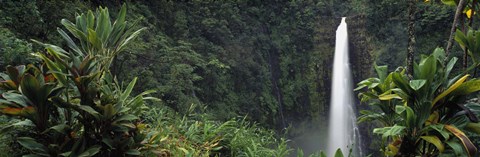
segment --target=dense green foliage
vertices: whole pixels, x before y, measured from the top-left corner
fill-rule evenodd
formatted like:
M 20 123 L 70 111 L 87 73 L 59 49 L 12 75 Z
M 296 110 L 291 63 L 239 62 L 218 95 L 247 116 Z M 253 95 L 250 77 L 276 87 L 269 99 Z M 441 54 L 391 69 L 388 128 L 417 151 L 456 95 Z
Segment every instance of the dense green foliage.
M 182 119 L 176 116 L 170 116 L 164 112 L 156 113 L 157 109 L 163 111 L 160 106 L 153 106 L 153 112 L 147 112 L 146 100 L 159 100 L 152 97 L 145 97 L 155 91 L 147 91 L 135 96 L 130 96 L 138 78 L 134 78 L 125 88 L 118 82 L 115 76 L 110 74 L 110 67 L 113 60 L 143 29 L 135 30 L 135 23 L 131 24 L 126 21 L 126 8 L 124 4 L 114 21 L 110 19 L 108 8 L 99 8 L 95 13 L 91 11 L 76 16 L 75 24 L 63 18 L 62 23 L 68 32 L 58 28 L 59 35 L 66 41 L 68 49 L 63 49 L 57 46 L 36 41 L 35 42 L 45 47 L 45 51 L 33 54 L 41 61 L 33 64 L 13 66 L 7 65 L 5 73 L 0 73 L 0 112 L 4 115 L 8 115 L 12 121 L 4 123 L 2 140 L 14 139 L 11 144 L 1 146 L 13 155 L 40 156 L 114 156 L 159 155 L 176 156 L 182 154 L 186 156 L 205 156 L 216 155 L 243 156 L 286 156 L 291 151 L 283 138 L 278 141 L 275 132 L 251 125 L 244 119 L 239 121 L 233 120 L 222 123 L 205 118 L 190 120 L 184 115 Z
M 129 39 L 135 38 L 139 34 L 125 21 L 126 7 L 123 6 L 118 17 L 112 26 L 107 9 L 100 8 L 95 14 L 90 11 L 87 16 L 81 15 L 77 16 L 76 25 L 65 20 L 64 25 L 72 35 L 76 37 L 84 49 L 79 49 L 69 35 L 59 28 L 59 32 L 69 44 L 70 50 L 66 50 L 54 45 L 39 43 L 45 46 L 46 52 L 39 52 L 34 55 L 43 61 L 41 63 L 15 66 L 6 66 L 6 73 L 0 73 L 2 80 L 0 84 L 0 110 L 2 114 L 17 118 L 21 121 L 3 127 L 2 129 L 13 129 L 17 126 L 23 126 L 30 130 L 23 130 L 24 135 L 15 139 L 22 147 L 28 150 L 30 156 L 115 156 L 140 155 L 139 148 L 144 137 L 141 132 L 144 125 L 140 121 L 139 117 L 145 112 L 146 107 L 144 100 L 151 99 L 143 96 L 153 92 L 145 92 L 135 96 L 130 95 L 136 82 L 136 78 L 131 81 L 127 87 L 123 87 L 110 75 L 108 61 L 105 65 L 105 60 L 111 60 L 128 43 Z M 109 56 L 104 54 L 105 52 L 114 54 Z M 105 44 L 110 47 L 100 47 Z M 86 50 L 95 50 L 93 53 Z M 80 30 L 85 30 L 82 34 Z M 113 43 L 111 47 L 108 43 Z
M 419 63 L 414 65 L 414 73 L 412 78 L 408 78 L 403 69 L 399 69 L 395 72 L 387 73 L 387 67 L 383 66 L 375 67 L 379 78 L 370 78 L 359 83 L 359 89 L 367 87 L 368 91 L 360 93 L 361 100 L 368 102 L 372 106 L 372 110 L 364 110 L 359 118 L 359 122 L 368 121 L 375 121 L 379 122 L 381 127 L 373 130 L 374 133 L 382 135 L 382 142 L 386 146 L 382 150 L 386 156 L 402 155 L 407 156 L 415 156 L 419 155 L 434 156 L 449 154 L 456 156 L 473 156 L 478 152 L 476 147 L 462 131 L 468 130 L 478 134 L 478 108 L 480 104 L 473 102 L 467 102 L 465 98 L 472 93 L 480 90 L 479 82 L 476 78 L 466 81 L 468 74 L 462 73 L 455 77 L 449 77 L 455 64 L 458 59 L 453 57 L 447 64 L 444 64 L 445 56 L 443 49 L 437 49 L 429 56 L 423 56 Z M 457 147 L 463 145 L 464 149 Z
M 265 127 L 273 129 L 282 136 L 286 131 L 288 137 L 309 136 L 309 132 L 324 133 L 328 111 L 330 87 L 331 63 L 333 56 L 334 31 L 342 16 L 346 16 L 353 48 L 351 61 L 354 68 L 355 82 L 364 79 L 372 73 L 371 63 L 388 64 L 391 69 L 405 63 L 407 39 L 406 26 L 406 2 L 393 0 L 343 0 L 271 1 L 169 1 L 165 0 L 155 1 L 142 0 L 138 1 L 77 1 L 0 0 L 0 69 L 4 69 L 8 65 L 17 65 L 42 62 L 29 54 L 38 51 L 43 51 L 43 47 L 31 41 L 31 39 L 56 45 L 64 49 L 73 49 L 72 53 L 79 50 L 55 30 L 58 26 L 68 33 L 80 51 L 89 51 L 69 28 L 63 28 L 67 21 L 60 22 L 63 18 L 76 24 L 75 14 L 102 6 L 118 11 L 124 2 L 128 7 L 127 21 L 138 22 L 133 31 L 146 27 L 143 34 L 123 49 L 127 53 L 121 53 L 101 63 L 100 70 L 110 65 L 110 71 L 119 84 L 127 84 L 137 76 L 136 86 L 131 93 L 137 94 L 148 89 L 157 90 L 152 95 L 163 101 L 153 102 L 148 107 L 164 109 L 179 115 L 169 117 L 165 123 L 172 125 L 174 129 L 179 130 L 198 125 L 204 127 L 207 123 L 195 125 L 195 121 L 210 121 L 209 125 L 219 126 L 223 124 L 243 127 L 247 130 L 255 132 L 257 127 Z M 432 0 L 427 3 L 419 1 L 417 5 L 419 11 L 416 15 L 417 49 L 418 53 L 430 53 L 438 46 L 444 46 L 447 35 L 455 7 L 444 5 L 438 0 Z M 199 153 L 212 152 L 225 154 L 224 150 L 233 151 L 237 149 L 223 148 L 216 152 L 210 148 L 200 147 L 198 143 L 211 142 L 219 139 L 204 138 L 185 143 L 187 151 Z M 209 119 L 191 119 L 180 121 L 183 116 L 190 113 L 189 109 L 192 104 L 198 105 Z M 276 145 L 271 141 L 258 144 L 269 153 Z M 324 134 L 310 138 L 323 147 L 322 138 Z M 175 133 L 167 133 L 156 130 L 163 134 L 181 138 L 185 132 Z M 176 152 L 183 151 L 167 144 L 162 146 Z M 103 44 L 91 50 L 109 48 L 109 44 Z M 217 136 L 224 139 L 221 145 L 226 146 L 224 141 L 233 141 L 228 137 Z M 369 151 L 376 151 L 380 149 L 373 143 Z M 245 121 L 231 120 L 238 117 L 245 117 Z M 167 129 L 168 127 L 155 124 L 155 128 Z M 458 56 L 461 52 L 456 48 L 453 54 Z M 115 12 L 110 17 L 120 17 Z M 245 136 L 257 136 L 248 132 Z M 296 144 L 302 146 L 303 140 Z M 219 129 L 214 131 L 221 132 L 226 131 Z M 306 150 L 307 154 L 313 150 Z

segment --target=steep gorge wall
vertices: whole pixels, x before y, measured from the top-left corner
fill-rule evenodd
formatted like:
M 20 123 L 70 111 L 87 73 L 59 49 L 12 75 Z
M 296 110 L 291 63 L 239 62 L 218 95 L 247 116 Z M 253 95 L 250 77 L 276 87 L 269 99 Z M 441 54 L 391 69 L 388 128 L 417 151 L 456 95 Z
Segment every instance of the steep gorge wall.
M 316 20 L 313 41 L 314 46 L 311 52 L 312 57 L 309 64 L 309 71 L 308 75 L 315 78 L 309 78 L 309 87 L 315 87 L 310 89 L 310 102 L 309 119 L 303 119 L 303 121 L 296 123 L 294 129 L 290 131 L 293 138 L 293 145 L 302 148 L 306 154 L 326 148 L 326 133 L 327 133 L 330 99 L 333 59 L 335 47 L 335 42 L 336 30 L 342 18 L 333 18 L 330 16 L 319 16 Z M 369 45 L 364 16 L 347 17 L 346 21 L 348 25 L 349 39 L 349 52 L 354 84 L 372 75 L 372 69 L 373 59 L 371 49 Z M 367 135 L 368 129 L 361 129 L 362 134 Z M 362 108 L 366 106 L 361 106 L 357 100 L 357 108 Z

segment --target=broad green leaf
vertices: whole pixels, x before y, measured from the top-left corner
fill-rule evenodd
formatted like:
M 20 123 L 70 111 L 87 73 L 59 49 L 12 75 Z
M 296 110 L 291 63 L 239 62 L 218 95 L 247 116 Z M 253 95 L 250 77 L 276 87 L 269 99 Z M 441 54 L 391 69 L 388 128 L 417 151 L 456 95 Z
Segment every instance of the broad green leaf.
M 92 108 L 92 107 L 84 105 L 79 105 L 78 107 L 79 109 L 84 111 L 88 113 L 98 119 L 99 117 L 99 113 Z
M 334 156 L 335 157 L 344 157 L 344 156 L 341 149 L 339 148 L 338 148 L 335 153 Z
M 23 95 L 17 93 L 9 92 L 4 92 L 6 93 L 2 93 L 2 97 L 5 99 L 10 102 L 14 102 L 16 104 L 12 104 L 12 106 L 19 107 L 27 107 L 29 104 L 30 106 L 29 102 L 28 98 L 27 98 Z
M 89 148 L 79 155 L 77 156 L 80 157 L 91 157 L 98 153 L 100 151 L 101 147 L 102 146 L 96 145 L 93 146 Z
M 395 72 L 393 74 L 392 72 L 392 77 L 393 81 L 397 87 L 398 87 L 406 93 L 411 93 L 412 91 L 412 90 L 409 84 L 406 79 L 406 78 L 403 77 L 401 73 Z
M 415 126 L 414 125 L 415 119 L 416 121 L 416 116 L 413 110 L 414 109 L 412 109 L 408 106 L 404 106 L 406 111 L 406 117 L 405 119 L 407 123 L 406 124 L 411 127 Z
M 126 9 L 126 4 L 124 3 L 121 8 L 120 13 L 119 11 L 118 16 L 115 22 L 115 24 L 118 23 L 124 23 L 125 21 L 126 13 L 127 7 Z
M 445 73 L 445 74 L 444 78 L 447 79 L 450 73 L 458 59 L 459 58 L 453 57 L 448 63 L 445 70 L 446 70 Z
M 446 57 L 445 50 L 443 48 L 439 47 L 437 47 L 432 54 L 437 60 L 439 62 L 444 62 L 444 61 Z
M 364 85 L 359 85 L 358 87 L 353 90 L 356 91 L 357 91 L 362 89 L 368 86 Z
M 72 152 L 70 151 L 66 152 L 59 154 L 62 156 L 69 157 L 70 156 Z
M 376 127 L 373 131 L 373 133 L 377 134 L 381 134 L 382 136 L 382 138 L 386 139 L 388 137 L 393 136 L 397 136 L 403 134 L 404 131 L 406 127 L 397 125 L 395 125 L 391 127 L 377 128 Z
M 437 148 L 440 152 L 441 154 L 445 149 L 445 148 L 441 140 L 436 136 L 422 136 L 419 138 L 421 138 L 426 141 L 436 146 Z
M 461 30 L 457 29 L 455 35 L 455 41 L 457 41 L 463 50 L 464 49 L 467 47 L 467 39 L 465 35 Z
M 380 80 L 380 82 L 384 82 L 384 81 L 386 78 L 388 74 L 388 66 L 384 65 L 385 66 L 378 66 L 375 64 L 374 63 L 374 67 Z
M 397 114 L 401 114 L 406 110 L 405 106 L 400 105 L 396 105 L 395 107 L 395 111 Z
M 415 90 L 416 91 L 423 87 L 425 85 L 426 81 L 427 80 L 423 80 L 423 79 L 421 80 L 411 80 L 409 84 L 411 88 Z
M 31 120 L 25 119 L 25 120 L 12 124 L 14 126 L 31 126 L 29 127 L 35 126 Z
M 59 133 L 66 134 L 65 129 L 69 126 L 65 124 L 59 124 L 54 126 L 53 126 L 48 129 L 47 131 L 50 130 L 54 130 L 58 132 Z
M 30 137 L 21 137 L 17 138 L 18 143 L 24 147 L 30 150 L 40 154 L 47 154 L 48 156 L 48 151 L 47 147 L 40 143 L 39 143 L 34 139 Z
M 455 154 L 455 156 L 460 157 L 467 156 L 467 155 L 462 146 L 461 142 L 457 142 L 456 140 L 449 140 L 445 142 L 454 152 Z
M 327 157 L 326 153 L 324 151 L 320 151 L 320 157 Z
M 418 67 L 420 71 L 414 72 L 414 75 L 418 77 L 415 78 L 420 79 L 426 79 L 430 82 L 432 81 L 436 72 L 437 64 L 437 60 L 432 56 L 434 55 L 431 55 L 426 58 L 421 60 L 421 61 L 418 66 Z
M 440 100 L 449 94 L 456 89 L 468 78 L 469 74 L 464 75 L 462 78 L 461 78 L 458 80 L 453 84 L 446 90 L 439 95 L 434 99 L 432 103 L 432 107 Z
M 442 135 L 444 139 L 449 139 L 450 137 L 449 131 L 448 133 L 446 129 L 444 129 L 444 125 L 442 124 L 436 124 L 434 125 L 431 125 L 427 126 L 432 128 Z
M 131 155 L 137 156 L 141 155 L 140 151 L 133 149 L 129 149 L 129 151 L 128 149 L 126 153 L 125 151 L 126 154 Z
M 102 47 L 101 47 L 103 43 L 101 41 L 97 35 L 97 32 L 91 29 L 88 29 L 88 40 L 90 44 L 94 47 L 98 49 L 102 49 Z M 92 55 L 91 53 L 90 55 Z

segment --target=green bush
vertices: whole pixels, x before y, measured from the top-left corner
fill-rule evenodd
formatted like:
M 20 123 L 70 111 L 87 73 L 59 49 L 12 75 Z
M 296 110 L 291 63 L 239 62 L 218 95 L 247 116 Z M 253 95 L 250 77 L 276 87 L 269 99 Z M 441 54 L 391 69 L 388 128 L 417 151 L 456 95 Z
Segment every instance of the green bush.
M 2 69 L 7 65 L 14 65 L 25 64 L 34 61 L 34 57 L 29 54 L 32 52 L 32 45 L 26 41 L 22 40 L 18 38 L 11 32 L 8 29 L 0 27 L 0 36 L 3 38 L 0 38 L 0 68 Z
M 401 67 L 390 73 L 387 72 L 387 66 L 374 66 L 379 77 L 366 79 L 358 84 L 359 86 L 356 90 L 367 88 L 366 91 L 360 92 L 359 96 L 363 102 L 368 102 L 372 109 L 366 110 L 360 112 L 359 122 L 370 121 L 379 122 L 380 127 L 373 130 L 373 133 L 382 135 L 383 151 L 386 156 L 436 156 L 440 155 L 473 156 L 477 153 L 477 149 L 464 132 L 467 131 L 477 134 L 479 133 L 480 126 L 478 122 L 478 118 L 480 104 L 473 102 L 466 102 L 467 96 L 480 90 L 480 81 L 475 78 L 467 80 L 470 75 L 466 71 L 454 77 L 449 77 L 458 58 L 451 58 L 448 63 L 445 63 L 446 58 L 443 49 L 437 48 L 430 56 L 422 56 L 420 62 L 414 64 L 414 72 L 409 77 Z
M 272 130 L 268 130 L 248 122 L 243 119 L 234 119 L 224 122 L 211 120 L 212 118 L 205 114 L 196 114 L 193 112 L 199 110 L 194 104 L 189 110 L 189 114 L 184 116 L 173 114 L 171 110 L 159 108 L 151 111 L 145 119 L 149 121 L 152 126 L 149 127 L 149 132 L 146 138 L 147 143 L 145 148 L 147 156 L 154 154 L 158 155 L 193 156 L 277 156 L 281 157 L 286 156 L 292 151 L 288 147 L 284 138 L 278 139 Z
M 134 79 L 125 87 L 120 85 L 109 72 L 110 62 L 130 40 L 136 37 L 141 30 L 132 30 L 133 25 L 127 24 L 125 20 L 126 9 L 124 5 L 117 18 L 112 25 L 107 9 L 100 8 L 95 15 L 91 10 L 87 15 L 83 14 L 77 16 L 75 24 L 64 20 L 62 22 L 66 28 L 77 40 L 72 40 L 68 34 L 59 28 L 59 32 L 71 48 L 68 52 L 57 46 L 38 42 L 46 47 L 46 52 L 34 54 L 43 61 L 38 65 L 6 66 L 6 72 L 0 74 L 0 113 L 16 118 L 19 122 L 3 127 L 5 131 L 15 131 L 20 126 L 31 128 L 18 134 L 22 137 L 14 138 L 15 142 L 28 150 L 28 156 L 117 156 L 140 155 L 140 149 L 144 136 L 141 132 L 144 127 L 139 118 L 146 108 L 144 100 L 156 98 L 143 97 L 154 91 L 147 91 L 135 96 L 130 96 L 137 79 Z M 80 44 L 73 42 L 78 40 Z

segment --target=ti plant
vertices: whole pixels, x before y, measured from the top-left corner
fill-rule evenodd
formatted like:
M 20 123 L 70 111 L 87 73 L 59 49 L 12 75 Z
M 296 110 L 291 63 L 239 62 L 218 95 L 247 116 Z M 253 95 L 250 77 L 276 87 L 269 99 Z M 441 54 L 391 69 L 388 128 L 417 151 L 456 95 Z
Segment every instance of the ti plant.
M 368 102 L 372 109 L 362 111 L 358 122 L 371 121 L 379 122 L 380 127 L 373 130 L 374 133 L 382 135 L 382 140 L 385 145 L 382 149 L 386 156 L 436 156 L 440 155 L 473 156 L 477 153 L 477 149 L 464 132 L 469 131 L 473 133 L 479 134 L 480 126 L 478 122 L 480 105 L 476 103 L 466 101 L 469 95 L 480 90 L 480 80 L 475 78 L 469 79 L 469 74 L 462 73 L 452 78 L 450 74 L 458 58 L 453 58 L 446 64 L 444 64 L 445 55 L 443 49 L 437 48 L 430 56 L 422 56 L 420 62 L 414 65 L 414 73 L 411 79 L 406 75 L 404 69 L 400 68 L 393 72 L 387 73 L 387 66 L 375 66 L 378 77 L 374 78 L 370 78 L 360 82 L 356 91 L 366 87 L 365 91 L 360 92 L 359 96 L 362 102 Z
M 135 96 L 131 96 L 132 90 L 136 82 L 136 78 L 123 88 L 109 72 L 109 63 L 113 57 L 121 51 L 124 46 L 142 30 L 133 30 L 134 25 L 127 25 L 125 19 L 126 9 L 124 5 L 115 21 L 111 26 L 108 10 L 102 8 L 95 14 L 90 10 L 87 15 L 78 15 L 75 24 L 62 19 L 62 22 L 72 35 L 78 39 L 80 47 L 62 30 L 58 29 L 60 33 L 69 44 L 70 52 L 53 45 L 40 43 L 46 47 L 46 52 L 34 54 L 42 60 L 39 65 L 8 66 L 5 73 L 0 73 L 0 113 L 24 120 L 18 123 L 2 128 L 9 129 L 20 125 L 33 128 L 26 135 L 17 139 L 19 144 L 30 151 L 29 156 L 121 156 L 140 155 L 141 142 L 145 139 L 142 130 L 146 125 L 141 123 L 140 116 L 146 108 L 145 100 L 156 98 L 144 97 L 154 91 L 147 91 Z
M 479 66 L 480 64 L 480 31 L 476 30 L 471 29 L 473 28 L 468 28 L 468 30 L 466 34 L 459 30 L 457 30 L 455 35 L 455 39 L 462 49 L 467 51 L 467 53 L 470 57 L 472 59 L 473 63 L 470 68 L 467 69 L 470 70 Z

